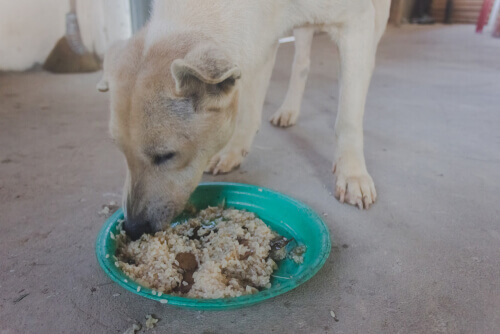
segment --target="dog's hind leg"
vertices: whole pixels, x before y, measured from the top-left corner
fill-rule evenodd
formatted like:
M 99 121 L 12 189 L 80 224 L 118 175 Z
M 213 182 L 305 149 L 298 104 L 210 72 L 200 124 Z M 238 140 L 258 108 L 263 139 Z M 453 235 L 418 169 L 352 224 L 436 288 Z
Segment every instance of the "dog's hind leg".
M 310 66 L 310 54 L 313 37 L 315 29 L 312 27 L 302 27 L 294 29 L 295 45 L 295 53 L 289 85 L 285 99 L 281 106 L 271 118 L 270 121 L 273 125 L 283 127 L 291 126 L 295 124 L 299 116 L 302 99 Z
M 374 183 L 366 168 L 363 144 L 363 120 L 366 98 L 374 66 L 376 47 L 380 36 L 375 30 L 375 8 L 371 5 L 361 14 L 351 21 L 344 24 L 332 34 L 339 47 L 341 67 L 340 76 L 340 88 L 338 112 L 335 127 L 335 152 L 333 170 L 336 177 L 336 196 L 339 200 L 363 208 L 368 208 L 376 199 L 376 193 Z
M 255 136 L 261 124 L 262 110 L 267 90 L 274 65 L 278 43 L 269 51 L 267 59 L 254 71 L 246 75 L 242 75 L 242 83 L 239 100 L 239 109 L 237 117 L 235 132 L 226 146 L 217 154 L 212 158 L 205 172 L 216 174 L 229 172 L 240 165 L 244 158 L 249 152 Z

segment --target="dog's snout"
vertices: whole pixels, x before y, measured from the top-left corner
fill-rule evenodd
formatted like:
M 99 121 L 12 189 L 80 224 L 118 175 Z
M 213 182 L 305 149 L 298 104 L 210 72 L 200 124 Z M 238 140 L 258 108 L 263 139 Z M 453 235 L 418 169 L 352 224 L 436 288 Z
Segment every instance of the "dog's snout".
M 143 234 L 152 233 L 153 231 L 150 223 L 146 220 L 141 217 L 141 215 L 137 216 L 133 216 L 129 215 L 124 223 L 123 228 L 128 236 L 134 241 L 140 238 Z
M 127 212 L 123 228 L 127 234 L 132 240 L 136 240 L 144 234 L 148 234 L 155 233 L 164 228 L 172 219 L 175 213 L 171 202 L 167 200 L 159 199 L 150 200 L 138 199 L 134 197 L 129 197 L 126 201 Z

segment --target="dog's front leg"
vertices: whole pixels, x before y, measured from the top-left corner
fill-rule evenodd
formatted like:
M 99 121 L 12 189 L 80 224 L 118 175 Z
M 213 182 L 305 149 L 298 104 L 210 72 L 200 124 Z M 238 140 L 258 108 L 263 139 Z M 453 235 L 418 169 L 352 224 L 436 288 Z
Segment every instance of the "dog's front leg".
M 367 93 L 374 65 L 376 45 L 376 40 L 374 32 L 374 20 L 372 10 L 364 14 L 365 17 L 343 26 L 336 37 L 339 48 L 341 65 L 339 106 L 335 126 L 335 153 L 333 171 L 336 177 L 336 196 L 342 203 L 345 201 L 360 208 L 368 208 L 376 199 L 376 193 L 374 183 L 366 168 L 363 147 L 363 118 Z
M 206 171 L 215 175 L 221 173 L 226 173 L 239 166 L 249 151 L 255 136 L 261 124 L 262 110 L 274 63 L 277 49 L 277 43 L 268 54 L 268 56 L 263 65 L 260 65 L 256 71 L 242 75 L 242 84 L 239 99 L 239 109 L 237 117 L 235 132 L 226 146 L 217 154 L 212 158 Z

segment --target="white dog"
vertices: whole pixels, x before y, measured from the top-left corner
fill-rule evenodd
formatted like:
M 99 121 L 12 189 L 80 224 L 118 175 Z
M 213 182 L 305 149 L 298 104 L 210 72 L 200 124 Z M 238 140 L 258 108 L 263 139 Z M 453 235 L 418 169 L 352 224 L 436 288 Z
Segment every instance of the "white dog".
M 292 126 L 297 119 L 309 66 L 309 53 L 314 30 L 326 31 L 339 46 L 341 64 L 340 97 L 336 123 L 333 172 L 336 176 L 336 195 L 341 201 L 367 208 L 376 200 L 375 186 L 366 168 L 363 149 L 363 117 L 367 93 L 374 65 L 377 45 L 385 29 L 389 13 L 390 0 L 209 0 L 156 0 L 149 25 L 130 40 L 118 43 L 109 50 L 105 58 L 103 79 L 98 85 L 99 90 L 112 92 L 110 132 L 127 159 L 128 173 L 123 201 L 127 214 L 126 230 L 134 238 L 145 232 L 159 230 L 182 210 L 190 194 L 201 179 L 204 169 L 215 174 L 228 172 L 239 165 L 250 150 L 254 137 L 260 126 L 263 103 L 273 67 L 279 38 L 292 28 L 296 39 L 296 52 L 289 89 L 283 104 L 270 121 L 277 126 Z

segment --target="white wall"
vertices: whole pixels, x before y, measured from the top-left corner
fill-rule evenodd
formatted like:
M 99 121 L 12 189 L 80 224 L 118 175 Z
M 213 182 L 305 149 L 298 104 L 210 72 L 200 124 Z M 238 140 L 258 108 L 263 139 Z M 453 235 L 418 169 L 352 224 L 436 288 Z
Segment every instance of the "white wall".
M 23 70 L 29 68 L 36 62 L 43 62 L 57 40 L 64 34 L 65 20 L 65 13 L 69 11 L 69 6 L 68 2 L 59 0 L 45 0 L 41 1 L 33 0 L 0 0 L 0 69 L 5 70 Z
M 102 56 L 106 50 L 114 41 L 129 38 L 132 34 L 132 28 L 130 10 L 130 5 L 128 0 L 82 0 L 77 3 L 77 12 L 83 41 L 89 50 L 93 50 L 98 54 Z
M 43 63 L 57 41 L 61 37 L 65 34 L 65 16 L 69 9 L 69 0 L 0 0 L 0 70 L 27 70 L 36 63 Z M 131 26 L 129 0 L 77 0 L 77 12 L 83 40 L 87 48 L 102 56 L 107 47 L 115 40 L 131 37 Z

